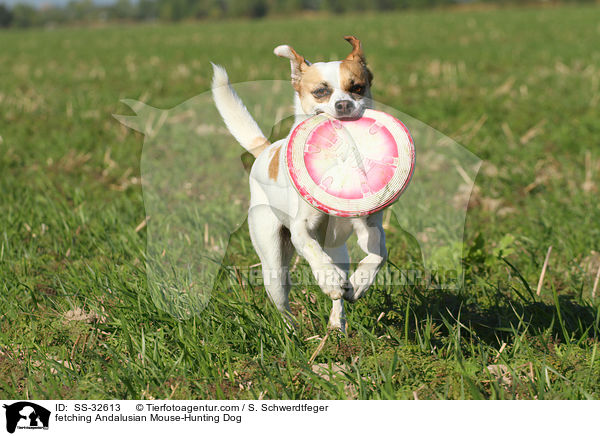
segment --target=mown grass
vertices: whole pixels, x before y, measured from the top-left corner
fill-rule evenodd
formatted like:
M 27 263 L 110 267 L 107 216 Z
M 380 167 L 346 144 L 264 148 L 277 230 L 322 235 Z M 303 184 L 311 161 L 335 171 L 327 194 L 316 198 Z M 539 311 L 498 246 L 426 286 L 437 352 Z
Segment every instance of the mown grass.
M 0 396 L 15 398 L 596 398 L 600 396 L 599 334 L 600 304 L 590 295 L 600 260 L 600 210 L 597 203 L 600 167 L 598 107 L 600 99 L 599 9 L 592 6 L 471 12 L 418 12 L 302 19 L 0 32 L 0 74 L 0 281 Z M 288 332 L 261 287 L 240 279 L 233 266 L 258 263 L 245 227 L 233 236 L 225 265 L 207 308 L 197 316 L 180 321 L 157 309 L 148 292 L 144 264 L 146 229 L 135 229 L 145 217 L 139 174 L 143 137 L 124 128 L 110 114 L 126 112 L 119 99 L 136 98 L 166 109 L 209 89 L 210 61 L 226 65 L 233 81 L 287 78 L 289 65 L 271 54 L 273 47 L 286 41 L 311 60 L 337 58 L 346 54 L 345 33 L 360 36 L 375 76 L 374 99 L 412 115 L 455 139 L 484 160 L 471 201 L 466 225 L 464 289 L 450 293 L 413 286 L 375 289 L 348 310 L 349 335 L 331 335 L 314 362 L 309 360 L 325 330 L 330 303 L 315 286 L 292 291 L 292 307 L 300 322 L 296 335 Z M 415 248 L 393 224 L 387 235 L 392 269 L 409 260 Z M 546 251 L 554 246 L 540 297 L 534 294 Z

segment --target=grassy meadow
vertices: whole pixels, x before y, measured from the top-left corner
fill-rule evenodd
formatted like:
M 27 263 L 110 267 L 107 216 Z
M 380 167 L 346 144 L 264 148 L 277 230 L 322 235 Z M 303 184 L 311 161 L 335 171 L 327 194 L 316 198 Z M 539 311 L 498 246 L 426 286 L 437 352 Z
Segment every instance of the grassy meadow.
M 600 7 L 574 7 L 461 11 L 428 11 L 283 19 L 0 31 L 0 397 L 42 399 L 160 398 L 165 399 L 600 399 L 600 288 L 594 298 L 592 291 L 600 262 L 600 47 Z M 465 230 L 465 287 L 458 291 L 439 291 L 411 285 L 371 290 L 366 297 L 348 308 L 348 335 L 332 333 L 319 353 L 311 358 L 327 329 L 330 301 L 317 287 L 293 288 L 291 302 L 300 327 L 295 334 L 288 332 L 262 287 L 245 283 L 230 265 L 255 265 L 258 261 L 245 227 L 234 235 L 219 281 L 204 312 L 181 320 L 157 308 L 149 296 L 145 266 L 146 232 L 140 168 L 143 136 L 119 124 L 111 115 L 132 113 L 119 99 L 137 99 L 157 108 L 171 108 L 208 89 L 212 73 L 209 60 L 227 67 L 232 82 L 289 78 L 289 63 L 271 54 L 274 47 L 287 42 L 312 61 L 338 59 L 347 55 L 346 33 L 360 37 L 374 76 L 373 99 L 406 113 L 453 138 L 483 160 L 470 201 Z M 396 266 L 410 262 L 414 247 L 392 220 L 387 234 L 390 259 Z M 553 246 L 539 297 L 535 293 L 548 247 Z M 216 183 L 228 184 L 228 168 L 221 168 Z

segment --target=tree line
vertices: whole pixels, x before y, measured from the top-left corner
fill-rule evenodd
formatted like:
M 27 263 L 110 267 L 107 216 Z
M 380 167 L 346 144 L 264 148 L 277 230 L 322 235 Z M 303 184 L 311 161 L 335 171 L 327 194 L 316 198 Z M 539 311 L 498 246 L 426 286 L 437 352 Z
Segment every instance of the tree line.
M 414 8 L 423 8 L 464 3 L 497 3 L 502 4 L 519 3 L 519 0 L 373 0 L 369 1 L 361 0 L 117 0 L 111 4 L 98 4 L 91 0 L 72 0 L 63 6 L 53 6 L 47 5 L 37 8 L 25 3 L 19 3 L 11 7 L 0 3 L 0 27 L 24 27 L 58 25 L 72 23 L 115 21 L 149 21 L 153 20 L 172 21 L 191 19 L 215 19 L 233 17 L 259 18 L 270 15 L 286 15 L 306 11 L 321 11 L 341 14 L 350 11 L 357 12 L 370 10 L 377 11 L 384 11 Z M 593 2 L 596 0 L 564 0 L 561 2 Z M 530 3 L 548 3 L 548 0 L 529 0 Z

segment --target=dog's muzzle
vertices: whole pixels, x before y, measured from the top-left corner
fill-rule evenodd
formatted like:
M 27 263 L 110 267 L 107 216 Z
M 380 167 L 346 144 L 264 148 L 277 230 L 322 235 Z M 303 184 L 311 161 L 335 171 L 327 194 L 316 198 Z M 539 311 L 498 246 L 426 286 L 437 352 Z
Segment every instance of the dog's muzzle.
M 353 113 L 355 109 L 354 101 L 353 103 L 351 100 L 341 100 L 336 102 L 334 106 L 338 117 L 346 117 Z

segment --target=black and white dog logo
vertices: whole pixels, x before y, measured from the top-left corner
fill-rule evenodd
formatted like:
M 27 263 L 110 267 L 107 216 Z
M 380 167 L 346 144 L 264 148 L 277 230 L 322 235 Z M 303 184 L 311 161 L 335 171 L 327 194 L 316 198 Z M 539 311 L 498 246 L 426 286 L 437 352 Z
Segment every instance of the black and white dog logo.
M 43 407 L 31 402 L 22 401 L 7 405 L 2 405 L 6 410 L 6 428 L 9 433 L 14 433 L 16 428 L 23 429 L 48 429 L 49 421 L 51 412 Z

